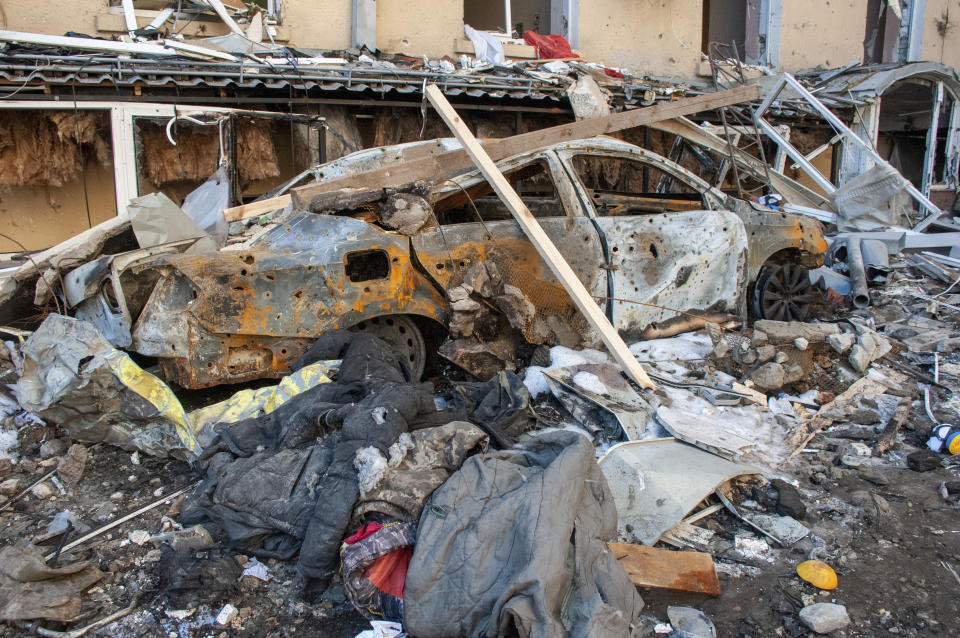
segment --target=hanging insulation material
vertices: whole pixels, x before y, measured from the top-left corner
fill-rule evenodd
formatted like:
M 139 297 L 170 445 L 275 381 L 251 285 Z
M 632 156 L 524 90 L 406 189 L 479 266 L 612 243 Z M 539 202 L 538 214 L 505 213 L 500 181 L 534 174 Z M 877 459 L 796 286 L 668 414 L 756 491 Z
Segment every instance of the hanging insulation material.
M 184 181 L 203 181 L 217 169 L 219 153 L 219 134 L 216 126 L 194 126 L 182 124 L 173 129 L 177 145 L 172 145 L 167 137 L 163 125 L 143 122 L 138 125 L 141 143 L 138 164 L 143 167 L 144 175 L 153 186 L 158 188 Z
M 60 186 L 80 177 L 82 170 L 81 157 L 86 161 L 96 161 L 107 166 L 112 162 L 106 114 L 88 111 L 8 111 L 0 112 L 0 186 Z
M 273 130 L 269 122 L 246 119 L 240 119 L 238 123 L 237 138 L 237 158 L 239 179 L 243 187 L 254 181 L 271 178 L 278 177 L 280 172 L 276 147 L 273 140 Z
M 172 145 L 167 137 L 164 126 L 149 122 L 139 124 L 141 147 L 139 160 L 146 178 L 155 187 L 160 188 L 181 182 L 193 182 L 205 180 L 218 169 L 219 154 L 219 134 L 217 126 L 200 126 L 181 123 L 171 129 L 178 145 Z M 237 123 L 237 166 L 241 189 L 253 181 L 280 176 L 280 172 L 272 128 L 269 122 L 240 119 Z

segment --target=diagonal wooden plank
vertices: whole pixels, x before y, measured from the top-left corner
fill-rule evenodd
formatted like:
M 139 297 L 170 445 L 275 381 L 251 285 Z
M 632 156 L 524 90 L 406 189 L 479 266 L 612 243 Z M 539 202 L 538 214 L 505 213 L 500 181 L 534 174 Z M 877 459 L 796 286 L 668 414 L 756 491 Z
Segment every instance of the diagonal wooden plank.
M 570 140 L 584 139 L 684 116 L 757 99 L 760 89 L 752 84 L 733 89 L 677 100 L 673 102 L 629 110 L 603 117 L 583 120 L 484 143 L 487 154 L 496 161 L 533 149 Z M 473 162 L 463 150 L 455 150 L 419 160 L 411 161 L 324 182 L 300 187 L 292 191 L 293 202 L 296 209 L 309 210 L 311 198 L 315 195 L 343 188 L 364 187 L 377 188 L 405 186 L 419 180 L 431 180 L 473 167 Z
M 712 596 L 719 596 L 721 591 L 712 556 L 706 553 L 666 550 L 645 546 L 622 543 L 607 543 L 607 547 L 629 574 L 634 585 L 644 587 L 708 594 Z
M 466 152 L 479 168 L 500 198 L 504 202 L 527 236 L 593 329 L 597 331 L 615 360 L 633 380 L 643 387 L 654 389 L 654 385 L 618 333 L 608 320 L 572 269 L 493 161 L 473 135 L 436 85 L 429 85 L 426 91 L 427 98 L 460 142 Z

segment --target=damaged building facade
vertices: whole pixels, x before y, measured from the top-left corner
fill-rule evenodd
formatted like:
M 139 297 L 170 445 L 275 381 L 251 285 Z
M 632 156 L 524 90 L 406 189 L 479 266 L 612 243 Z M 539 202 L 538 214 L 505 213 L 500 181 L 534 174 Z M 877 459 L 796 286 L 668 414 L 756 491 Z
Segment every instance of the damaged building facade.
M 378 638 L 473 636 L 669 637 L 957 634 L 960 493 L 960 289 L 960 3 L 956 0 L 654 0 L 639 2 L 548 0 L 401 2 L 394 0 L 78 0 L 70 5 L 0 1 L 0 529 L 0 626 L 16 635 L 309 635 Z
M 164 54 L 147 61 L 110 52 L 79 51 L 56 61 L 25 52 L 10 54 L 1 69 L 12 94 L 4 99 L 4 210 L 27 212 L 30 224 L 7 220 L 0 230 L 31 250 L 49 247 L 120 212 L 129 198 L 161 189 L 177 201 L 211 175 L 221 162 L 236 161 L 232 203 L 250 201 L 308 167 L 359 149 L 446 135 L 439 121 L 430 117 L 425 129 L 418 120 L 419 96 L 424 77 L 439 78 L 480 137 L 500 137 L 571 120 L 566 80 L 542 76 L 537 47 L 522 41 L 524 30 L 562 35 L 583 59 L 626 74 L 623 78 L 600 75 L 614 105 L 643 105 L 711 87 L 711 42 L 725 45 L 717 54 L 776 71 L 838 70 L 860 62 L 853 74 L 840 74 L 821 89 L 839 96 L 843 119 L 862 133 L 918 187 L 949 209 L 956 184 L 957 83 L 952 68 L 960 65 L 960 53 L 948 44 L 953 30 L 950 2 L 830 2 L 801 6 L 778 2 L 711 3 L 705 0 L 641 4 L 554 2 L 477 3 L 454 1 L 420 11 L 386 1 L 325 3 L 321 22 L 312 3 L 286 0 L 264 4 L 255 29 L 260 43 L 296 46 L 293 57 L 262 51 L 238 67 L 236 53 L 202 56 L 179 49 L 192 60 Z M 4 7 L 3 30 L 57 36 L 70 32 L 111 39 L 166 18 L 150 33 L 182 36 L 185 46 L 194 38 L 227 37 L 232 27 L 202 3 L 188 3 L 182 14 L 165 15 L 165 2 L 133 2 L 129 22 L 121 1 L 81 0 L 66 17 L 43 2 Z M 842 182 L 863 171 L 867 160 L 849 152 L 844 158 L 820 118 L 786 117 L 801 148 L 824 175 Z M 179 118 L 173 135 L 161 132 L 178 106 L 209 107 L 212 118 L 222 108 L 292 112 L 325 119 L 326 127 L 305 122 L 245 122 L 219 133 Z M 518 37 L 504 45 L 505 56 L 534 73 L 463 74 L 459 58 L 475 53 L 462 25 L 504 31 L 507 19 Z M 870 65 L 901 65 L 924 61 L 935 65 L 911 70 L 910 65 L 873 87 L 858 87 Z M 391 72 L 342 51 L 363 46 L 392 60 Z M 251 12 L 239 2 L 226 8 L 245 33 L 253 22 Z M 667 156 L 672 140 L 648 138 L 645 145 Z M 937 146 L 931 158 L 925 156 L 929 131 Z M 796 170 L 792 176 L 815 188 L 821 186 Z M 26 139 L 25 130 L 37 131 L 37 139 Z M 7 251 L 19 248 L 4 238 Z

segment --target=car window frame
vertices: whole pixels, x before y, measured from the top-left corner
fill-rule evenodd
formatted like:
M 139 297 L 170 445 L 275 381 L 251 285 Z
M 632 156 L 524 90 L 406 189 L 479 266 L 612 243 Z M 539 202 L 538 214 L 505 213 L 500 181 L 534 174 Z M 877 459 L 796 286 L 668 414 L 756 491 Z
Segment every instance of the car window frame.
M 573 162 L 574 158 L 579 155 L 613 159 L 619 158 L 635 161 L 660 171 L 679 181 L 700 194 L 706 210 L 734 210 L 734 204 L 727 195 L 719 191 L 708 183 L 669 159 L 641 148 L 609 150 L 581 148 L 569 148 L 557 151 L 559 161 L 563 164 L 570 179 L 578 193 L 582 202 L 590 202 L 586 208 L 591 216 L 602 217 L 597 212 L 592 198 Z
M 552 181 L 557 196 L 563 209 L 563 214 L 552 217 L 536 217 L 540 219 L 570 218 L 578 216 L 572 208 L 572 200 L 576 201 L 576 193 L 573 186 L 568 182 L 569 178 L 554 150 L 542 150 L 510 157 L 496 163 L 499 170 L 506 175 L 535 162 L 543 162 Z M 466 190 L 483 181 L 488 181 L 479 168 L 436 182 L 431 189 L 428 199 L 432 208 L 440 200 L 462 189 Z M 437 222 L 440 226 L 455 225 L 442 223 L 438 217 Z M 461 223 L 480 223 L 480 219 L 474 221 Z M 483 223 L 493 223 L 484 219 Z

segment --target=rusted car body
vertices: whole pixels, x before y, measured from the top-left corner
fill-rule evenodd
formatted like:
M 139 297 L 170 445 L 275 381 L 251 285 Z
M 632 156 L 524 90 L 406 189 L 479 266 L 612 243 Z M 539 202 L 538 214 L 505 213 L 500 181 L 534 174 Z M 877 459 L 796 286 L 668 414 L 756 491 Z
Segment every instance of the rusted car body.
M 405 351 L 416 374 L 423 369 L 424 332 L 441 331 L 451 315 L 445 292 L 461 283 L 467 268 L 481 261 L 496 262 L 505 282 L 519 289 L 535 308 L 535 319 L 520 329 L 531 343 L 593 343 L 593 337 L 564 290 L 477 170 L 432 183 L 428 196 L 435 217 L 413 236 L 401 235 L 376 224 L 377 202 L 334 214 L 298 213 L 242 248 L 198 255 L 177 253 L 123 256 L 124 268 L 90 268 L 68 282 L 70 305 L 92 308 L 86 315 L 136 353 L 157 358 L 164 377 L 188 389 L 282 375 L 318 334 L 341 326 L 373 329 Z M 771 263 L 818 266 L 827 247 L 816 220 L 769 210 L 728 196 L 664 157 L 614 139 L 595 138 L 535 150 L 497 163 L 616 327 L 629 337 L 697 315 L 746 317 L 750 286 Z M 455 146 L 452 140 L 437 141 L 362 151 L 314 170 L 327 179 Z

